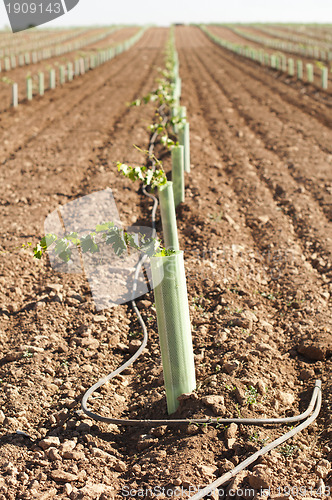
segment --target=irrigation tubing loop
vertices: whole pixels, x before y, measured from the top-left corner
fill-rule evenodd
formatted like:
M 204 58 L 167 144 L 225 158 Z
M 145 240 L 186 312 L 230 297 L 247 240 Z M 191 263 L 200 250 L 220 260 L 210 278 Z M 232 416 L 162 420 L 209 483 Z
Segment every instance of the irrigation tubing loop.
M 190 419 L 130 419 L 106 417 L 98 414 L 88 409 L 88 401 L 94 392 L 125 370 L 139 357 L 147 345 L 148 337 L 147 328 L 134 299 L 132 299 L 131 304 L 134 311 L 142 328 L 143 334 L 143 340 L 141 345 L 134 355 L 118 368 L 108 375 L 95 383 L 83 396 L 81 406 L 84 413 L 94 420 L 110 424 L 133 426 L 147 426 L 151 427 L 165 425 L 214 424 L 226 424 L 235 423 L 245 425 L 286 424 L 302 421 L 303 422 L 288 432 L 253 454 L 230 471 L 225 474 L 190 498 L 190 500 L 199 500 L 214 491 L 219 487 L 228 482 L 239 472 L 246 468 L 260 457 L 275 448 L 307 427 L 317 418 L 321 407 L 321 381 L 317 379 L 308 408 L 301 414 L 292 417 L 278 418 L 253 419 L 247 418 L 212 418 Z M 156 213 L 158 206 L 158 201 L 157 197 L 148 192 L 143 184 L 142 186 L 142 192 L 153 201 L 152 216 L 152 236 L 156 237 Z M 155 169 L 155 159 L 152 157 L 158 133 L 154 132 L 150 139 L 149 148 L 148 150 L 153 169 Z M 143 256 L 139 261 L 136 267 L 132 298 L 134 296 L 140 270 L 147 256 Z M 167 116 L 163 113 L 163 105 L 159 109 L 159 113 L 164 116 L 162 124 L 166 124 Z

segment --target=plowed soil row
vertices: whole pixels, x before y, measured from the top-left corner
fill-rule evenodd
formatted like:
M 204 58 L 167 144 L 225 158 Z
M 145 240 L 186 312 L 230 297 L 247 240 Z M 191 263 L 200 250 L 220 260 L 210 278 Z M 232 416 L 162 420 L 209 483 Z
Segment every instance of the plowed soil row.
M 321 90 L 321 70 L 317 65 L 317 60 L 314 58 L 304 57 L 298 54 L 293 54 L 290 52 L 284 52 L 269 47 L 261 43 L 249 40 L 228 28 L 220 26 L 210 26 L 210 31 L 222 39 L 231 41 L 231 42 L 245 46 L 249 46 L 258 49 L 264 49 L 265 52 L 269 54 L 284 53 L 287 58 L 293 57 L 295 61 L 295 76 L 296 74 L 296 60 L 300 58 L 303 62 L 303 69 L 304 81 L 307 80 L 305 64 L 309 63 L 313 64 L 314 76 L 314 82 L 316 90 L 319 88 L 322 93 L 331 96 L 332 92 L 332 75 L 330 70 L 328 76 L 329 80 L 328 85 L 329 88 L 325 90 Z M 288 78 L 288 82 L 297 81 L 296 76 L 292 78 Z M 268 39 L 268 35 L 265 35 Z M 281 74 L 280 76 L 286 76 Z
M 271 488 L 265 498 L 291 491 L 296 499 L 296 487 L 308 498 L 322 498 L 320 487 L 328 494 L 331 481 L 331 301 L 331 134 L 328 108 L 249 63 L 216 46 L 196 27 L 177 27 L 176 38 L 183 88 L 181 103 L 187 107 L 191 130 L 191 172 L 186 178 L 186 200 L 177 210 L 180 247 L 184 249 L 198 389 L 183 401 L 175 416 L 185 418 L 212 416 L 265 418 L 297 415 L 307 408 L 316 378 L 323 382 L 323 405 L 318 421 L 224 487 L 236 491 L 232 498 L 244 498 L 261 497 L 260 488 Z M 47 261 L 33 261 L 30 249 L 18 249 L 22 243 L 42 235 L 45 216 L 60 204 L 111 186 L 123 224 L 149 224 L 151 205 L 138 189 L 116 172 L 115 161 L 142 163 L 142 157 L 132 144 L 147 148 L 149 137 L 146 128 L 153 118 L 153 107 L 133 108 L 124 105 L 152 90 L 162 58 L 168 30 L 151 28 L 131 50 L 82 78 L 14 112 L 4 114 L 1 121 L 5 147 L 1 154 L 0 212 L 3 226 L 0 280 L 2 357 L 0 361 L 1 394 L 0 433 L 0 499 L 71 498 L 151 498 L 178 497 L 187 498 L 189 489 L 192 494 L 272 440 L 289 430 L 289 426 L 200 426 L 140 428 L 96 424 L 80 412 L 80 400 L 85 390 L 128 358 L 139 346 L 143 334 L 128 304 L 97 313 L 85 277 L 54 272 Z M 101 389 L 91 403 L 95 410 L 116 417 L 167 418 L 153 294 L 149 293 L 138 302 L 149 330 L 149 346 L 132 368 Z M 169 171 L 170 159 L 166 154 L 165 165 Z M 156 226 L 161 236 L 160 220 Z
M 328 42 L 320 37 L 319 36 L 318 32 L 313 35 L 312 32 L 310 34 L 303 32 L 302 33 L 293 29 L 277 28 L 271 27 L 271 31 L 266 31 L 265 29 L 261 29 L 257 27 L 245 26 L 244 31 L 251 34 L 264 38 L 275 39 L 282 41 L 288 41 L 292 43 L 301 43 L 301 42 L 315 46 L 326 46 Z M 302 37 L 301 41 L 295 42 L 291 39 L 294 37 Z M 269 29 L 269 26 L 265 27 Z
M 320 27 L 309 26 L 303 25 L 296 28 L 293 26 L 287 26 L 277 25 L 275 26 L 271 25 L 271 29 L 282 32 L 285 35 L 290 35 L 288 36 L 296 35 L 305 36 L 309 39 L 317 40 L 321 42 L 327 43 L 331 42 L 331 32 L 328 26 L 324 27 L 320 26 Z
M 33 77 L 34 94 L 38 93 L 38 72 L 45 72 L 45 89 L 49 89 L 49 69 L 56 68 L 60 65 L 65 65 L 69 62 L 73 62 L 75 58 L 94 53 L 99 49 L 108 48 L 116 44 L 124 41 L 132 36 L 137 32 L 138 28 L 133 27 L 131 28 L 124 28 L 116 31 L 102 40 L 88 45 L 79 50 L 76 50 L 63 55 L 45 60 L 38 63 L 16 68 L 1 75 L 18 84 L 19 98 L 20 102 L 26 98 L 26 79 L 29 74 Z M 0 113 L 8 109 L 11 104 L 11 85 L 0 81 Z M 96 30 L 91 30 L 93 35 Z M 59 85 L 58 74 L 57 79 Z
M 24 51 L 24 47 L 22 48 L 23 43 L 26 48 L 25 50 L 35 50 L 35 43 L 45 42 L 49 46 L 56 43 L 64 36 L 68 39 L 73 39 L 81 35 L 85 29 L 79 28 L 77 29 L 66 29 L 62 31 L 54 30 L 40 30 L 38 34 L 34 33 L 25 33 L 17 36 L 13 39 L 10 32 L 0 31 L 0 49 L 10 49 L 10 53 L 14 52 L 15 53 Z

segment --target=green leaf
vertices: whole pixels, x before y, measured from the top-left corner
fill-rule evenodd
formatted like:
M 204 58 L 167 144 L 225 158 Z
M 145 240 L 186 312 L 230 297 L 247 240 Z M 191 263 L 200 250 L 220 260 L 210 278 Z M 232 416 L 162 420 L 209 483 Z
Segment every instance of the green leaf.
M 39 243 L 33 248 L 34 258 L 41 260 L 43 253 L 43 248 Z
M 96 230 L 97 234 L 99 232 L 110 230 L 109 229 L 114 227 L 114 223 L 112 222 L 105 222 L 101 224 L 99 224 L 96 226 Z
M 161 251 L 157 253 L 156 252 L 154 256 L 159 257 L 171 256 L 175 254 L 176 252 L 173 250 L 164 248 L 160 250 Z
M 127 248 L 122 232 L 114 230 L 107 234 L 106 239 L 106 244 L 111 245 L 112 245 L 114 251 L 116 255 L 120 256 L 121 255 L 127 250 Z
M 68 263 L 71 258 L 71 252 L 70 248 L 67 248 L 58 255 L 61 260 Z
M 83 254 L 84 253 L 88 252 L 93 253 L 99 252 L 99 248 L 97 244 L 95 243 L 94 238 L 94 233 L 93 233 L 85 235 L 81 239 L 81 243 L 80 243 Z
M 45 250 L 52 245 L 52 243 L 56 241 L 58 239 L 56 235 L 51 233 L 50 233 L 46 235 L 41 239 L 40 244 L 44 250 Z
M 69 241 L 73 243 L 74 245 L 78 246 L 80 243 L 80 239 L 78 238 L 78 234 L 77 232 L 73 232 L 68 235 L 65 235 L 64 239 L 65 238 Z
M 126 233 L 124 233 L 124 237 L 126 245 L 137 250 L 140 250 L 140 248 L 138 244 L 138 239 L 139 235 L 138 234 L 134 235 Z M 136 238 L 136 242 L 135 240 Z

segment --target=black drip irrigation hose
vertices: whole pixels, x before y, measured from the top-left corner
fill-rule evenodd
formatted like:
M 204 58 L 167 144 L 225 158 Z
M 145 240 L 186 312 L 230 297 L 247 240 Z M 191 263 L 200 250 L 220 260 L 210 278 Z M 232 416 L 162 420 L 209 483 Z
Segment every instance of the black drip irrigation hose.
M 127 419 L 106 417 L 90 411 L 87 406 L 88 401 L 92 394 L 131 365 L 141 354 L 147 344 L 148 338 L 148 334 L 146 326 L 134 299 L 131 304 L 141 326 L 143 331 L 143 340 L 141 345 L 134 355 L 122 365 L 114 371 L 94 384 L 83 396 L 81 406 L 84 413 L 94 420 L 110 424 L 129 426 L 146 426 L 151 427 L 165 425 L 169 426 L 174 425 L 205 424 L 227 424 L 234 423 L 244 425 L 287 424 L 306 420 L 299 425 L 261 449 L 236 466 L 235 468 L 225 474 L 196 494 L 189 499 L 192 500 L 200 500 L 231 480 L 236 474 L 246 468 L 260 457 L 275 448 L 307 427 L 316 419 L 320 411 L 322 398 L 321 393 L 321 381 L 317 379 L 308 408 L 301 414 L 292 417 L 278 418 L 255 419 L 245 418 L 212 418 L 190 419 Z M 148 197 L 153 200 L 152 219 L 152 226 L 153 238 L 156 234 L 156 213 L 158 205 L 158 199 L 146 190 L 144 184 L 141 191 Z M 133 292 L 133 297 L 135 292 L 139 272 L 147 256 L 143 256 L 138 263 L 136 268 Z M 149 154 L 152 155 L 158 134 L 156 131 L 151 137 L 149 145 Z M 152 157 L 152 168 L 155 169 L 155 161 Z M 158 110 L 162 114 L 162 107 Z M 167 117 L 162 120 L 166 123 Z

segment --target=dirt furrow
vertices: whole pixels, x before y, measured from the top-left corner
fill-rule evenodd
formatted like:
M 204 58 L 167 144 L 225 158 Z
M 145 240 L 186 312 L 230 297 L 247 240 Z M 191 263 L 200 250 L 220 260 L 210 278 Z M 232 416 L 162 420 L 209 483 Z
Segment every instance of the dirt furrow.
M 204 64 L 206 57 L 198 56 L 205 72 L 208 73 L 232 104 L 234 112 L 227 113 L 225 118 L 229 127 L 234 131 L 239 123 L 239 117 L 244 118 L 247 126 L 255 133 L 256 143 L 263 142 L 263 147 L 256 146 L 256 151 L 249 155 L 251 161 L 256 165 L 262 180 L 267 184 L 273 195 L 286 214 L 290 216 L 295 229 L 300 239 L 304 239 L 302 246 L 307 258 L 321 271 L 331 273 L 331 242 L 328 236 L 328 221 L 319 206 L 304 189 L 299 188 L 298 184 L 288 172 L 288 165 L 284 163 L 284 155 L 277 154 L 280 150 L 286 152 L 289 160 L 293 160 L 291 152 L 295 147 L 289 144 L 299 144 L 296 148 L 298 155 L 302 161 L 302 167 L 305 172 L 307 157 L 310 152 L 314 158 L 313 163 L 319 165 L 322 161 L 321 155 L 312 147 L 294 138 L 283 123 L 278 126 L 278 120 L 272 115 L 272 119 L 268 118 L 271 114 L 268 106 L 264 104 L 258 106 L 255 99 L 251 99 L 253 93 L 246 94 L 243 90 L 242 82 L 236 72 L 232 75 L 228 74 L 225 65 L 222 79 L 211 68 L 219 67 L 215 64 L 209 65 Z M 271 148 L 269 137 L 278 137 L 278 147 Z M 330 215 L 331 204 L 326 203 L 324 207 L 328 216 Z M 317 251 L 324 262 L 323 266 L 318 264 L 317 257 Z M 244 138 L 243 142 L 245 147 L 249 146 Z M 325 168 L 328 180 L 329 171 Z M 233 98 L 235 89 L 237 99 Z M 245 89 L 251 82 L 246 84 Z M 232 92 L 228 89 L 232 88 Z
M 251 163 L 251 156 L 256 146 L 256 138 L 239 117 L 237 125 L 229 118 L 234 112 L 230 102 L 207 74 L 197 55 L 202 50 L 191 28 L 177 28 L 177 46 L 179 51 L 181 73 L 183 84 L 183 104 L 187 105 L 191 127 L 191 146 L 193 167 L 186 197 L 194 195 L 190 206 L 195 215 L 193 219 L 196 223 L 191 239 L 204 246 L 210 243 L 219 249 L 233 239 L 235 248 L 242 235 L 238 257 L 246 255 L 239 267 L 237 277 L 231 274 L 235 263 L 228 254 L 226 266 L 231 269 L 221 289 L 231 283 L 230 289 L 237 290 L 240 282 L 243 291 L 254 286 L 258 291 L 264 287 L 264 280 L 252 279 L 248 270 L 248 257 L 259 254 L 261 258 L 256 261 L 253 267 L 267 273 L 268 277 L 265 283 L 269 292 L 259 292 L 270 297 L 275 312 L 265 313 L 268 322 L 274 322 L 275 333 L 268 334 L 269 340 L 276 341 L 283 356 L 282 364 L 286 361 L 288 354 L 292 352 L 288 369 L 288 376 L 294 368 L 298 375 L 303 367 L 303 360 L 296 355 L 296 344 L 314 331 L 313 337 L 322 345 L 328 338 L 327 333 L 331 327 L 326 298 L 330 288 L 316 271 L 305 260 L 290 219 L 281 213 L 269 190 Z M 216 209 L 218 205 L 226 210 L 226 220 L 231 213 L 231 231 L 220 222 L 210 225 L 205 218 L 208 208 Z M 296 467 L 286 473 L 288 479 L 280 477 L 280 469 L 274 480 L 270 481 L 271 485 L 298 481 L 311 481 L 312 473 L 297 471 Z M 212 271 L 216 261 L 217 273 L 210 276 L 217 283 L 223 264 L 218 257 L 210 260 Z M 322 376 L 325 380 L 325 394 L 328 395 L 329 366 L 327 362 L 326 371 L 322 366 Z M 292 309 L 292 303 L 304 304 L 300 311 Z M 238 349 L 246 349 L 238 335 Z M 325 424 L 328 426 L 328 411 L 324 408 Z M 249 367 L 237 376 L 248 376 Z M 197 280 L 199 265 L 191 277 Z M 316 315 L 314 319 L 310 306 L 313 302 Z M 232 353 L 232 358 L 237 358 L 239 352 L 235 349 Z M 206 258 L 204 272 L 210 274 L 207 270 L 209 262 Z M 217 70 L 220 66 L 211 61 L 211 65 Z M 206 200 L 204 204 L 200 205 L 199 198 Z M 247 139 L 242 144 L 241 136 Z M 190 240 L 186 243 L 190 249 Z M 251 245 L 253 252 L 248 252 Z M 221 214 L 219 220 L 224 220 Z
M 263 67 L 247 58 L 241 56 L 213 44 L 215 52 L 220 55 L 229 62 L 241 68 L 243 75 L 248 75 L 252 78 L 255 78 L 259 82 L 270 87 L 271 91 L 275 92 L 286 104 L 293 106 L 321 123 L 327 127 L 331 127 L 332 123 L 330 109 L 332 105 L 331 97 L 327 95 L 320 89 L 312 88 L 307 84 L 293 79 L 283 73 L 279 73 L 266 67 Z
M 308 405 L 316 377 L 323 382 L 323 407 L 317 424 L 261 460 L 272 493 L 278 494 L 277 486 L 316 487 L 321 473 L 332 456 L 330 448 L 331 358 L 327 334 L 331 319 L 328 310 L 328 296 L 332 289 L 304 258 L 290 215 L 285 215 L 267 185 L 268 175 L 275 182 L 283 182 L 274 169 L 279 160 L 253 132 L 214 80 L 214 71 L 207 72 L 200 53 L 219 64 L 205 37 L 198 37 L 196 28 L 176 27 L 176 37 L 183 88 L 181 104 L 186 105 L 191 129 L 191 173 L 186 175 L 186 199 L 177 209 L 180 247 L 184 250 L 197 382 L 193 395 L 183 400 L 175 417 L 188 418 L 209 416 L 278 417 L 301 413 Z M 103 425 L 85 417 L 79 409 L 82 393 L 100 377 L 106 375 L 132 354 L 142 339 L 141 328 L 127 304 L 97 312 L 87 281 L 83 276 L 54 271 L 46 260 L 33 261 L 30 248 L 0 254 L 0 336 L 3 354 L 0 358 L 0 404 L 5 416 L 0 426 L 0 495 L 9 500 L 53 497 L 76 500 L 99 490 L 106 497 L 123 498 L 132 487 L 133 498 L 144 497 L 144 489 L 165 488 L 176 498 L 180 487 L 193 493 L 287 430 L 288 426 L 263 428 L 238 426 L 234 444 L 225 426 L 198 426 L 141 428 Z M 132 147 L 133 142 L 146 149 L 149 137 L 147 126 L 153 120 L 153 105 L 127 108 L 125 103 L 153 89 L 158 67 L 163 65 L 167 29 L 150 29 L 136 46 L 109 65 L 98 69 L 88 80 L 91 94 L 83 86 L 72 87 L 64 102 L 65 118 L 62 122 L 58 96 L 49 110 L 54 122 L 47 123 L 42 115 L 47 109 L 34 102 L 32 107 L 37 136 L 29 141 L 2 165 L 1 212 L 4 221 L 3 244 L 8 249 L 40 234 L 44 217 L 59 204 L 111 186 L 123 224 L 150 225 L 151 204 L 141 194 L 140 188 L 118 173 L 114 162 L 142 163 L 146 159 Z M 131 368 L 95 394 L 90 406 L 101 413 L 134 418 L 166 418 L 167 412 L 153 295 L 152 291 L 137 301 L 149 330 L 148 348 Z M 315 344 L 322 357 L 314 360 L 303 357 L 297 349 L 302 341 Z M 244 488 L 255 472 L 251 469 L 237 479 Z M 262 99 L 256 106 L 261 120 L 263 112 L 273 115 Z M 233 78 L 232 85 L 249 100 L 253 97 Z M 162 158 L 168 174 L 171 162 L 169 154 Z M 17 127 L 20 141 L 27 136 L 23 126 Z M 210 401 L 222 401 L 222 406 L 211 406 Z M 163 235 L 158 214 L 158 235 Z M 15 433 L 21 429 L 31 437 Z
M 283 53 L 288 58 L 292 57 L 295 61 L 299 58 L 303 63 L 303 70 L 304 76 L 306 71 L 305 65 L 308 63 L 313 64 L 315 90 L 325 95 L 331 105 L 331 84 L 332 82 L 331 73 L 328 74 L 329 84 L 327 89 L 322 90 L 321 83 L 321 70 L 317 67 L 315 58 L 305 57 L 300 54 L 274 49 L 262 43 L 252 41 L 247 39 L 239 33 L 234 33 L 231 29 L 219 27 L 212 27 L 212 31 L 223 39 L 230 40 L 243 46 L 249 46 L 257 49 L 264 50 L 264 52 L 270 54 Z M 281 73 L 280 75 L 283 80 L 292 81 L 285 73 Z M 328 65 L 326 61 L 324 61 L 323 65 Z M 293 82 L 297 81 L 293 79 Z
M 99 85 L 99 89 L 80 99 L 76 105 L 72 106 L 62 127 L 57 126 L 59 122 L 52 123 L 28 143 L 26 147 L 19 150 L 13 159 L 7 161 L 3 178 L 6 183 L 6 196 L 3 192 L 3 199 L 8 198 L 8 190 L 12 193 L 13 203 L 6 202 L 4 209 L 9 216 L 16 208 L 16 204 L 21 198 L 29 200 L 30 210 L 34 210 L 31 196 L 35 179 L 39 179 L 39 197 L 38 202 L 47 202 L 49 197 L 58 198 L 56 193 L 60 193 L 60 197 L 79 194 L 79 187 L 82 182 L 88 185 L 91 175 L 88 171 L 86 163 L 86 156 L 90 150 L 101 143 L 103 135 L 108 137 L 108 131 L 128 113 L 125 98 L 121 99 L 117 96 L 122 95 L 125 84 L 132 72 L 132 67 L 127 60 L 109 76 L 108 72 L 103 73 L 103 83 Z M 149 76 L 159 54 L 154 54 L 149 60 L 142 52 L 140 56 L 146 73 L 132 93 L 126 93 L 129 101 L 140 95 L 144 88 L 147 93 L 153 82 L 153 77 Z M 137 67 L 138 61 L 137 53 L 134 48 L 129 62 Z M 114 104 L 105 117 L 105 103 L 114 99 Z M 89 163 L 90 168 L 95 168 L 94 160 L 90 158 Z M 131 116 L 135 114 L 138 121 L 140 112 L 135 109 Z M 66 162 L 53 160 L 60 157 L 67 158 Z M 22 161 L 29 155 L 29 161 Z M 22 174 L 26 183 L 22 183 Z M 23 203 L 23 212 L 27 202 Z
M 115 159 L 122 160 L 128 154 L 129 142 L 140 143 L 146 147 L 149 136 L 139 108 L 127 108 L 125 103 L 150 90 L 157 75 L 156 69 L 162 62 L 167 30 L 152 30 L 153 34 L 145 39 L 151 42 L 138 48 L 131 48 L 131 56 L 125 58 L 126 64 L 118 74 L 111 77 L 104 71 L 101 76 L 108 83 L 81 102 L 65 123 L 51 125 L 36 141 L 32 141 L 9 163 L 12 179 L 16 179 L 15 192 L 20 197 L 35 190 L 28 203 L 10 203 L 11 212 L 1 214 L 8 224 L 2 245 L 11 247 L 6 235 L 12 237 L 13 241 L 29 232 L 34 240 L 46 214 L 57 206 L 59 200 L 58 189 L 69 194 L 68 199 L 90 193 L 95 190 L 112 187 L 120 214 L 123 208 L 125 217 L 131 224 L 139 215 L 139 194 L 132 189 L 125 191 L 129 182 L 118 174 L 113 163 L 101 164 L 100 157 L 106 148 Z M 67 426 L 67 421 L 73 417 L 79 404 L 72 400 L 72 407 L 66 406 L 69 397 L 77 396 L 92 384 L 96 375 L 111 371 L 120 364 L 124 354 L 115 347 L 121 338 L 125 340 L 130 325 L 137 329 L 136 321 L 124 305 L 105 313 L 109 323 L 93 327 L 95 337 L 100 335 L 100 353 L 103 358 L 102 369 L 96 366 L 91 370 L 89 349 L 77 347 L 79 334 L 74 332 L 90 324 L 96 312 L 85 280 L 81 276 L 75 277 L 55 272 L 49 266 L 47 262 L 32 262 L 31 251 L 14 251 L 9 267 L 7 254 L 2 255 L 0 276 L 12 276 L 11 267 L 20 270 L 19 288 L 5 291 L 2 287 L 2 306 L 1 314 L 4 320 L 1 332 L 3 347 L 7 352 L 27 343 L 42 341 L 47 344 L 43 366 L 49 368 L 48 372 L 41 371 L 38 363 L 28 363 L 12 372 L 10 363 L 0 363 L 1 376 L 22 387 L 20 407 L 24 415 L 21 425 L 34 436 L 36 430 L 39 438 L 52 430 Z M 71 295 L 75 289 L 82 297 L 82 302 L 73 302 L 69 306 L 56 300 L 42 305 L 42 296 L 47 289 L 47 283 L 57 284 Z M 13 458 L 18 459 L 18 449 L 12 445 L 12 439 L 5 437 L 2 441 L 2 463 L 9 452 Z M 17 415 L 17 406 L 5 396 L 8 414 Z M 34 453 L 29 450 L 21 461 L 20 467 L 28 466 Z M 66 380 L 65 387 L 57 391 L 50 380 Z M 24 167 L 29 171 L 22 175 L 20 171 L 22 161 L 32 158 L 32 165 Z M 149 107 L 143 112 L 152 119 L 153 108 Z M 38 164 L 33 158 L 35 154 L 40 160 Z M 109 348 L 114 348 L 115 352 L 109 355 Z M 62 412 L 61 418 L 51 416 Z M 79 159 L 75 169 L 75 156 Z M 37 464 L 31 464 L 34 471 Z M 93 474 L 98 475 L 98 467 Z M 130 78 L 131 86 L 126 85 Z
M 250 147 L 250 143 L 254 140 L 254 135 L 242 128 L 245 124 L 241 128 L 244 134 L 248 134 L 248 140 L 245 146 L 249 146 L 248 150 L 242 143 L 238 135 L 238 127 L 234 127 L 229 116 L 233 114 L 233 110 L 228 99 L 216 85 L 213 79 L 207 80 L 207 71 L 202 68 L 201 73 L 206 75 L 205 85 L 201 85 L 196 79 L 196 90 L 199 94 L 202 102 L 208 111 L 210 132 L 217 137 L 222 157 L 226 163 L 227 172 L 233 179 L 233 188 L 242 201 L 250 199 L 251 203 L 247 213 L 247 222 L 252 229 L 256 241 L 262 250 L 273 249 L 283 252 L 287 251 L 292 253 L 297 270 L 302 269 L 302 284 L 306 282 L 308 270 L 303 264 L 302 258 L 303 252 L 301 240 L 294 238 L 295 234 L 293 223 L 286 215 L 282 215 L 269 189 L 262 184 L 250 157 L 256 154 L 255 149 L 259 151 L 259 146 Z M 264 224 L 263 207 L 269 207 L 270 215 Z M 195 61 L 191 63 L 191 71 L 200 63 L 196 55 Z M 288 227 L 288 231 L 283 232 L 280 228 Z
M 28 66 L 18 67 L 10 71 L 4 73 L 4 77 L 9 79 L 10 84 L 0 81 L 0 115 L 11 107 L 11 83 L 18 83 L 18 91 L 19 105 L 26 105 L 26 79 L 29 74 L 32 75 L 35 98 L 38 91 L 38 72 L 44 72 L 45 83 L 44 83 L 46 91 L 48 91 L 49 85 L 49 69 L 53 68 L 58 72 L 59 65 L 67 65 L 68 62 L 73 62 L 76 58 L 95 53 L 99 49 L 107 48 L 131 37 L 137 32 L 138 28 L 123 28 L 111 34 L 104 39 L 98 42 L 92 43 L 81 49 L 77 50 L 36 63 Z M 59 76 L 57 72 L 57 85 Z
M 0 125 L 2 121 L 3 142 L 4 146 L 0 158 L 1 163 L 5 163 L 9 158 L 13 158 L 17 152 L 21 150 L 31 141 L 37 138 L 50 126 L 65 120 L 71 113 L 73 109 L 83 103 L 92 95 L 97 95 L 102 90 L 104 86 L 109 84 L 116 75 L 122 74 L 126 67 L 133 63 L 136 57 L 136 53 L 131 51 L 117 57 L 113 60 L 94 71 L 88 73 L 78 80 L 66 84 L 63 88 L 59 88 L 52 92 L 47 94 L 42 98 L 37 98 L 32 102 L 20 107 L 16 111 L 12 110 L 3 115 L 0 119 Z M 150 44 L 153 39 L 152 35 L 148 31 L 144 36 L 144 43 Z M 135 49 L 140 50 L 140 41 L 135 45 Z

